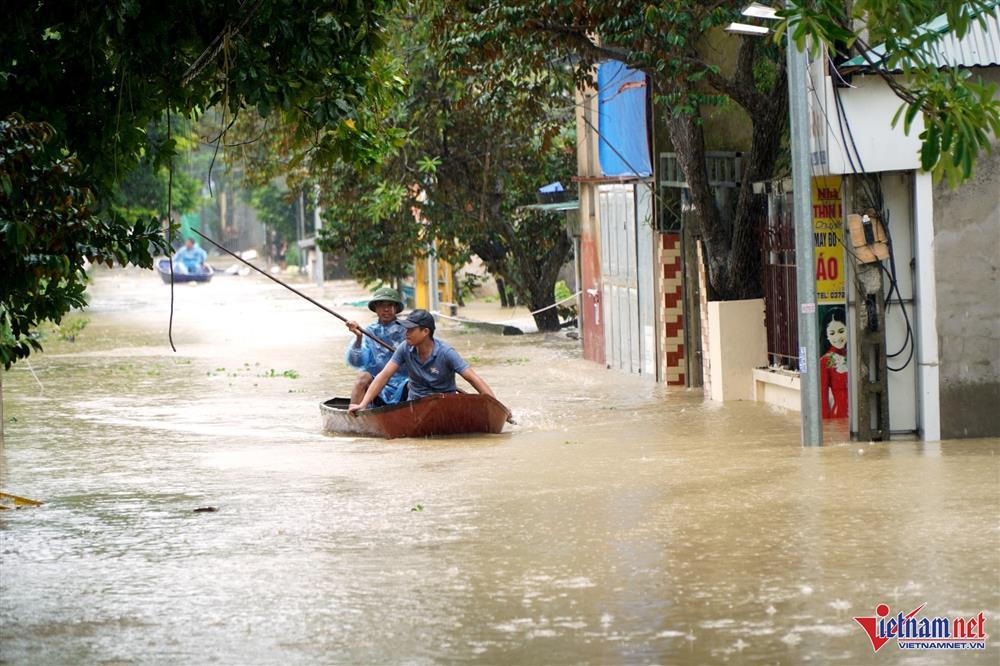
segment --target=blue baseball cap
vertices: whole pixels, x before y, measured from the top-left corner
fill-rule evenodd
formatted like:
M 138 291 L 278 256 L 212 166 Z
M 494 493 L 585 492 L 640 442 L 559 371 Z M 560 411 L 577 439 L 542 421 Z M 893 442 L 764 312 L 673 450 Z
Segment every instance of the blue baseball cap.
M 434 332 L 435 328 L 435 319 L 429 312 L 423 309 L 415 309 L 405 317 L 396 320 L 405 328 L 410 329 L 419 327 L 423 328 L 427 328 Z

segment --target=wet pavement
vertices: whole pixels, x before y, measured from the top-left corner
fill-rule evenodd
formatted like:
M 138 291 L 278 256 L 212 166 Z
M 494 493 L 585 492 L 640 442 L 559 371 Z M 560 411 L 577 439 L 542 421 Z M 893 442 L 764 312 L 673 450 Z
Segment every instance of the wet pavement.
M 5 433 L 3 489 L 45 501 L 44 507 L 0 513 L 0 662 L 21 664 L 104 663 L 536 663 L 540 664 L 815 663 L 998 664 L 1000 658 L 1000 440 L 847 444 L 801 449 L 797 415 L 750 403 L 713 404 L 696 391 L 672 390 L 582 361 L 577 344 L 560 336 L 498 337 L 443 327 L 438 334 L 460 352 L 512 410 L 519 423 L 498 436 L 383 441 L 321 433 L 318 402 L 348 392 L 354 373 L 342 361 L 349 334 L 338 321 L 262 278 L 217 277 L 210 285 L 177 286 L 172 353 L 167 341 L 169 291 L 152 272 L 98 271 L 87 326 L 73 344 L 50 337 L 45 354 L 19 364 L 3 378 Z M 906 613 L 924 603 L 927 616 L 988 614 L 986 650 L 906 652 L 889 643 L 876 654 L 853 616 L 871 616 L 879 602 Z M 305 288 L 331 306 L 364 297 L 359 286 L 345 282 Z M 364 309 L 343 307 L 348 316 L 371 317 Z

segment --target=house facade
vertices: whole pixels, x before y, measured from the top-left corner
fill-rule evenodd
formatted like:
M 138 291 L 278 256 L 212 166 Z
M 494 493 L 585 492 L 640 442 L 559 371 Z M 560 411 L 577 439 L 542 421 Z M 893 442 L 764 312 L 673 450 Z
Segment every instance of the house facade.
M 849 61 L 832 70 L 823 56 L 812 61 L 808 77 L 811 136 L 814 249 L 810 260 L 817 272 L 817 296 L 806 316 L 820 316 L 822 358 L 804 361 L 837 370 L 826 390 L 824 410 L 832 418 L 846 418 L 847 428 L 855 437 L 869 437 L 877 421 L 879 438 L 916 437 L 926 440 L 1000 435 L 1000 245 L 1000 148 L 980 156 L 973 179 L 952 190 L 919 169 L 920 117 L 907 134 L 891 123 L 901 103 L 879 73 Z M 585 357 L 608 367 L 678 385 L 701 385 L 690 368 L 699 366 L 707 386 L 715 372 L 707 361 L 712 338 L 706 311 L 711 310 L 699 288 L 698 240 L 684 235 L 682 227 L 663 223 L 671 207 L 684 210 L 683 175 L 671 172 L 669 147 L 660 148 L 640 75 L 611 62 L 616 69 L 598 77 L 598 88 L 577 93 L 578 180 L 580 196 L 581 319 Z M 1000 10 L 995 5 L 991 14 L 974 23 L 961 41 L 948 33 L 943 17 L 926 27 L 942 32 L 939 67 L 960 67 L 1000 89 Z M 748 395 L 794 409 L 798 408 L 797 335 L 794 315 L 785 321 L 785 350 L 775 356 L 769 347 L 742 360 Z M 774 326 L 773 301 L 783 299 L 785 310 L 796 305 L 794 248 L 778 238 L 772 246 L 761 244 L 776 293 L 768 295 L 768 327 Z M 770 195 L 775 220 L 788 212 L 780 210 L 790 190 L 780 184 L 760 184 Z M 739 149 L 738 137 L 725 138 L 713 127 L 706 131 L 710 149 Z M 868 250 L 881 242 L 887 253 L 877 261 L 859 259 Z M 738 163 L 738 153 L 717 153 L 725 162 L 720 175 Z M 828 327 L 847 341 L 838 348 L 830 341 Z M 633 108 L 625 111 L 610 104 L 631 97 Z M 646 140 L 645 146 L 630 147 L 626 136 Z M 637 113 L 640 95 L 646 98 L 646 117 Z M 631 151 L 644 151 L 650 163 L 646 166 Z M 722 134 L 731 130 L 732 121 L 720 125 Z M 717 185 L 723 189 L 728 176 L 719 175 Z M 876 387 L 862 379 L 877 375 Z
M 611 60 L 598 66 L 597 88 L 577 92 L 577 178 L 580 202 L 580 264 L 582 298 L 581 323 L 585 358 L 619 371 L 637 374 L 672 385 L 685 385 L 684 328 L 680 235 L 677 231 L 664 233 L 659 223 L 661 205 L 654 170 L 649 90 L 646 75 Z
M 819 175 L 841 176 L 844 216 L 863 215 L 866 210 L 876 209 L 888 235 L 889 257 L 883 263 L 889 428 L 892 434 L 917 436 L 926 440 L 1000 435 L 1000 307 L 1000 144 L 994 136 L 994 152 L 981 154 L 972 179 L 953 190 L 920 170 L 919 155 L 922 120 L 918 115 L 908 135 L 891 121 L 901 103 L 881 75 L 854 59 L 831 72 L 822 61 L 814 63 L 810 73 L 813 165 Z M 974 22 L 961 40 L 951 35 L 943 15 L 925 27 L 945 34 L 936 51 L 938 67 L 959 67 L 987 83 L 1000 84 L 1000 10 L 995 6 L 982 23 Z M 848 331 L 855 331 L 864 305 L 852 283 L 865 268 L 848 253 L 845 278 Z M 851 432 L 858 432 L 857 414 L 865 397 L 851 381 Z M 849 354 L 850 373 L 863 372 L 858 354 Z

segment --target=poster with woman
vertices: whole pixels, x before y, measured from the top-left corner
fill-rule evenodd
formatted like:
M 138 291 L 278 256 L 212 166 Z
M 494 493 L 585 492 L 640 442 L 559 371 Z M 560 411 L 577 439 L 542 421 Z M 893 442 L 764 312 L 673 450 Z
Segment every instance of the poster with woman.
M 827 350 L 819 359 L 820 391 L 823 419 L 847 418 L 848 414 L 848 375 L 847 350 L 847 333 L 845 309 L 842 304 L 819 306 L 821 344 L 819 348 Z

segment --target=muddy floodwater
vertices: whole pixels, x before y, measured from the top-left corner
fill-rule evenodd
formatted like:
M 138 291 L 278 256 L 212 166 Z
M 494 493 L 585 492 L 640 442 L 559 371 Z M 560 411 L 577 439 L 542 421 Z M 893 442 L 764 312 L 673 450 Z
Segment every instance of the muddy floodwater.
M 211 284 L 176 288 L 172 352 L 167 341 L 169 291 L 151 271 L 98 271 L 85 327 L 73 343 L 49 334 L 46 351 L 4 373 L 3 489 L 46 502 L 42 507 L 0 513 L 0 662 L 14 664 L 164 663 L 179 664 L 405 663 L 596 664 L 1000 663 L 1000 440 L 839 444 L 816 449 L 800 448 L 797 415 L 750 403 L 714 404 L 695 391 L 672 390 L 583 361 L 576 343 L 560 336 L 499 337 L 444 327 L 437 334 L 460 352 L 512 410 L 518 423 L 497 436 L 386 441 L 323 434 L 318 402 L 348 392 L 354 375 L 342 358 L 350 336 L 339 321 L 263 279 L 218 276 Z M 893 641 L 876 652 L 854 616 L 871 616 L 880 602 L 906 613 L 925 603 L 924 617 L 986 614 L 985 650 L 902 651 Z M 357 284 L 332 282 L 308 292 L 366 322 L 370 312 L 343 304 L 364 297 Z

